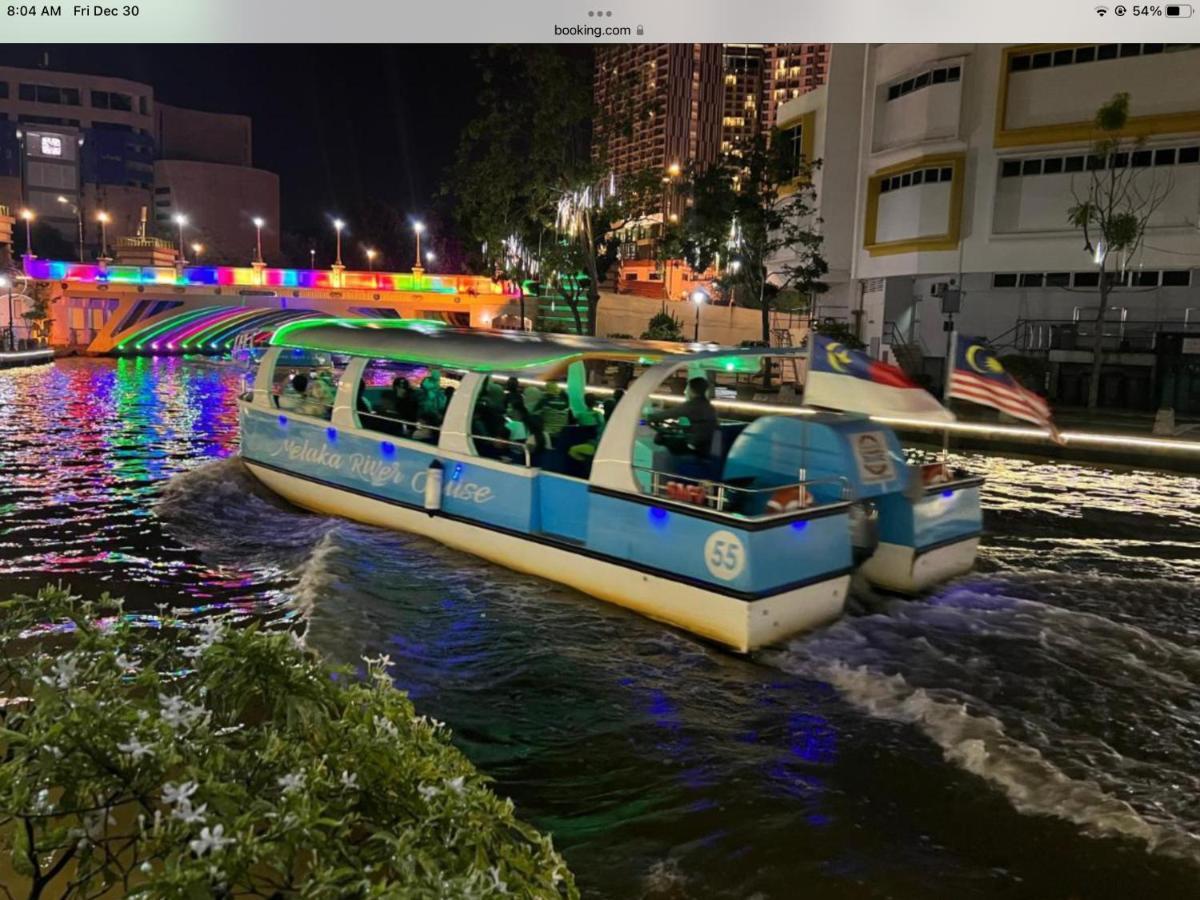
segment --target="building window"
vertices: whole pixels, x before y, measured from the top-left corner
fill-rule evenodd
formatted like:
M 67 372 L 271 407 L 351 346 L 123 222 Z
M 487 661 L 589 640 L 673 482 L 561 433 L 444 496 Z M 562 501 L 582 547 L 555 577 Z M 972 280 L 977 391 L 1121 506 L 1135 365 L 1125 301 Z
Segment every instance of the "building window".
M 1191 280 L 1191 270 L 1166 270 L 1162 272 L 1161 284 L 1165 287 L 1169 286 L 1174 287 L 1185 287 L 1190 286 Z
M 1045 174 L 1076 173 L 1086 170 L 1097 171 L 1108 168 L 1123 169 L 1131 166 L 1137 168 L 1195 163 L 1200 161 L 1200 147 L 1189 147 L 1150 149 L 1115 153 L 1106 160 L 1096 155 L 1085 157 L 1080 155 L 1011 159 L 1001 159 L 1000 175 L 1004 178 Z
M 1044 282 L 1044 275 L 1041 273 L 1022 273 L 1019 277 L 1019 286 L 1023 288 L 1042 287 Z
M 1017 275 L 1009 273 L 998 273 L 993 275 L 992 284 L 993 288 L 1012 288 L 1017 286 Z
M 1145 287 L 1154 287 L 1158 286 L 1160 273 L 1157 271 L 1137 271 L 1133 273 L 1132 282 L 1134 286 Z
M 8 99 L 9 95 L 9 87 L 7 82 L 0 81 L 0 99 Z
M 950 183 L 953 179 L 953 167 L 918 169 L 911 172 L 889 176 L 881 179 L 879 185 L 880 193 L 885 193 L 913 186 L 943 182 Z
M 1016 54 L 1009 58 L 1009 72 L 1018 72 L 1092 62 L 1194 49 L 1200 46 L 1196 44 L 1180 44 L 1176 45 L 1164 44 L 1103 44 L 1025 54 Z
M 957 65 L 927 70 L 912 78 L 904 79 L 888 86 L 886 96 L 888 101 L 896 100 L 901 96 L 920 90 L 935 84 L 942 84 L 959 81 L 961 77 L 961 66 Z
M 782 130 L 781 135 L 786 159 L 784 177 L 788 180 L 798 177 L 803 170 L 805 163 L 803 122 Z
M 1070 286 L 1070 273 L 1062 272 L 1056 272 L 1045 274 L 1045 287 L 1058 287 L 1065 288 Z
M 1084 287 L 1090 288 L 1099 286 L 1099 273 L 1094 272 L 1078 272 L 1074 273 L 1072 281 L 1073 287 L 1079 288 Z

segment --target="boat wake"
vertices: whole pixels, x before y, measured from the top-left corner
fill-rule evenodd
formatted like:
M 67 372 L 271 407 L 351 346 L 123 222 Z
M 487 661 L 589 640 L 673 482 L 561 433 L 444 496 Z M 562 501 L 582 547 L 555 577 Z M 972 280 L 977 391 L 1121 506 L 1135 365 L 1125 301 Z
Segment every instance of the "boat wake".
M 925 602 L 892 600 L 886 611 L 844 619 L 830 628 L 759 657 L 773 666 L 832 684 L 846 701 L 872 716 L 913 726 L 939 747 L 946 760 L 998 787 L 1020 813 L 1060 817 L 1092 835 L 1133 839 L 1158 852 L 1200 864 L 1200 776 L 1194 763 L 1194 749 L 1200 742 L 1200 651 L 1153 635 L 1136 626 L 1016 596 L 994 579 L 958 585 Z M 1106 579 L 1113 595 L 1133 588 L 1119 579 Z

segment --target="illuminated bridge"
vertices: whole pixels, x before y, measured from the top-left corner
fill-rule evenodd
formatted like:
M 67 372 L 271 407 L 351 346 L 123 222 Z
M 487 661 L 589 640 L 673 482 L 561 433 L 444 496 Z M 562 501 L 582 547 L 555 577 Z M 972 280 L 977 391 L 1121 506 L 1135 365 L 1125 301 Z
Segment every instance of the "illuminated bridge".
M 71 347 L 93 354 L 127 354 L 218 353 L 228 350 L 240 334 L 270 330 L 285 322 L 312 316 L 438 319 L 452 324 L 488 327 L 499 316 L 513 314 L 520 298 L 516 286 L 478 276 L 327 270 L 303 270 L 260 267 L 156 267 L 86 264 L 35 259 L 25 261 L 26 272 L 51 299 L 52 341 L 56 346 Z

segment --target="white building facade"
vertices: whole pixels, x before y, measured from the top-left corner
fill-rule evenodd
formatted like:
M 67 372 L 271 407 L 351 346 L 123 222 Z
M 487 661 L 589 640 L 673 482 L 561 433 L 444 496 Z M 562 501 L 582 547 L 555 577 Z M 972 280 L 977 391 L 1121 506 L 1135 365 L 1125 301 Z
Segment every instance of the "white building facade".
M 1141 407 L 1200 405 L 1200 45 L 1138 44 L 1076 45 L 888 44 L 833 46 L 827 87 L 781 105 L 777 117 L 781 130 L 808 128 L 804 148 L 823 163 L 816 180 L 830 270 L 830 291 L 819 299 L 817 315 L 849 322 L 877 356 L 892 356 L 940 381 L 946 346 L 945 296 L 959 300 L 954 322 L 961 332 L 989 337 L 1001 350 L 1044 361 L 1043 389 L 1063 405 L 1083 402 L 1094 341 L 1108 351 L 1101 388 L 1103 405 Z M 1105 325 L 1096 326 L 1098 273 L 1080 232 L 1069 225 L 1068 212 L 1098 163 L 1090 154 L 1096 110 L 1122 90 L 1132 98 L 1129 130 L 1143 141 L 1114 165 L 1132 167 L 1143 192 L 1157 186 L 1167 194 L 1149 222 L 1143 246 L 1132 258 L 1108 262 L 1125 273 L 1109 297 Z

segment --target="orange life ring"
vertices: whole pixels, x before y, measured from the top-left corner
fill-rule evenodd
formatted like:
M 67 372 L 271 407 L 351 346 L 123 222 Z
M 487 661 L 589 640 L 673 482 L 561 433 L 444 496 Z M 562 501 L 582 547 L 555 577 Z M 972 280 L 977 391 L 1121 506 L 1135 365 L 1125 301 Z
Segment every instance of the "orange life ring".
M 802 484 L 779 489 L 770 498 L 766 507 L 767 512 L 775 514 L 794 511 L 807 507 L 812 504 L 812 496 Z

